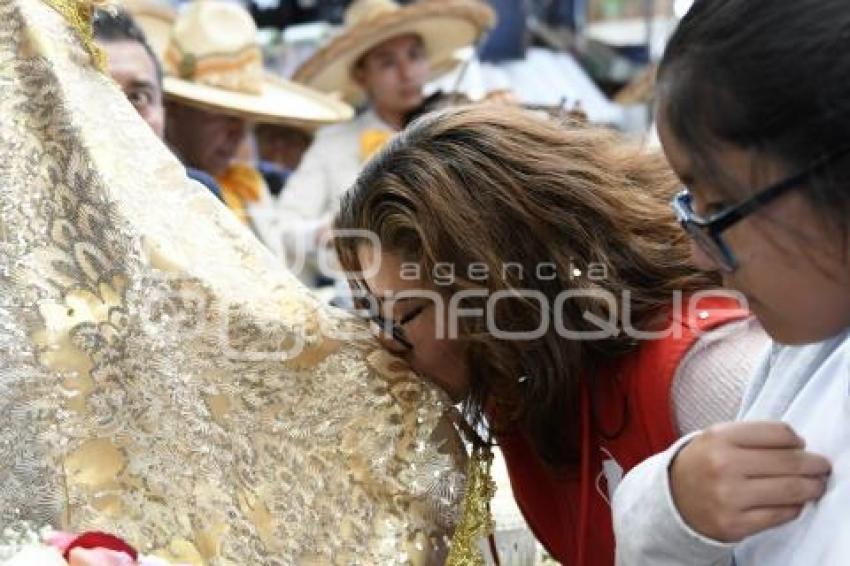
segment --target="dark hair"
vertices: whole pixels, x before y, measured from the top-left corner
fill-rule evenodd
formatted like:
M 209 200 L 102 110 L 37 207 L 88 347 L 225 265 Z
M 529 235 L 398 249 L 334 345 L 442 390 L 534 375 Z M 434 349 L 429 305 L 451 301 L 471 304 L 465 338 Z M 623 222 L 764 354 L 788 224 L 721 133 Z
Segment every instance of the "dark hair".
M 718 173 L 711 154 L 719 143 L 731 144 L 777 161 L 791 174 L 804 169 L 821 158 L 850 146 L 850 58 L 844 55 L 850 47 L 850 5 L 844 0 L 697 0 L 668 43 L 659 71 L 659 108 L 674 135 L 693 157 L 695 167 L 710 174 Z M 817 176 L 804 194 L 846 237 L 850 218 L 850 191 L 845 184 L 850 180 L 850 158 L 843 158 Z
M 417 120 L 372 159 L 343 199 L 334 227 L 339 230 L 368 230 L 376 235 L 384 250 L 416 263 L 431 278 L 437 263 L 450 262 L 458 274 L 452 284 L 440 287 L 447 295 L 468 289 L 485 289 L 488 296 L 522 289 L 543 294 L 551 305 L 564 290 L 600 291 L 620 298 L 629 291 L 634 326 L 645 330 L 661 323 L 675 291 L 693 291 L 717 286 L 717 280 L 691 265 L 689 241 L 670 213 L 668 202 L 678 185 L 662 156 L 644 153 L 609 131 L 572 124 L 568 127 L 512 106 L 488 104 L 435 112 Z M 555 467 L 573 463 L 578 459 L 579 382 L 587 377 L 592 382 L 600 369 L 638 345 L 626 332 L 594 341 L 565 339 L 553 327 L 538 340 L 503 340 L 489 332 L 484 320 L 464 317 L 459 323 L 459 339 L 465 343 L 471 370 L 471 393 L 465 401 L 466 415 L 478 425 L 485 407 L 497 409 L 496 429 L 517 425 L 526 433 L 543 460 Z M 563 304 L 563 325 L 574 332 L 599 330 L 585 314 L 624 323 L 622 308 L 613 314 L 605 298 L 584 293 Z M 515 333 L 540 327 L 541 310 L 534 302 L 518 296 L 496 302 L 494 315 L 497 328 Z M 340 237 L 335 240 L 340 262 L 347 272 L 360 273 L 358 248 L 364 240 Z M 473 264 L 486 264 L 490 275 L 484 282 L 465 276 Z M 597 263 L 606 267 L 606 277 L 589 277 L 588 267 Z M 539 276 L 535 270 L 542 264 L 554 265 L 554 278 Z M 463 308 L 484 308 L 487 299 L 478 297 L 462 303 Z M 512 263 L 523 266 L 522 275 L 503 269 Z
M 149 44 L 144 33 L 127 12 L 120 9 L 101 9 L 96 11 L 93 22 L 95 40 L 106 43 L 123 42 L 136 42 L 142 46 L 153 62 L 156 72 L 159 87 L 162 88 L 163 74 L 161 63 Z
M 313 137 L 308 131 L 296 127 L 277 124 L 258 123 L 254 127 L 254 134 L 258 143 L 274 140 L 281 139 L 288 143 L 301 143 L 307 146 L 312 143 Z

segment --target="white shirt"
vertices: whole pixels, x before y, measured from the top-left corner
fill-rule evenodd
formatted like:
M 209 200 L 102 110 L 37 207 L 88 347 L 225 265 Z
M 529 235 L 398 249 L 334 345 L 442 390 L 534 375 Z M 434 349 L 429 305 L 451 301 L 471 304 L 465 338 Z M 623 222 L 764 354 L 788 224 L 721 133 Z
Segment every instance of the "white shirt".
M 807 505 L 797 519 L 779 527 L 761 532 L 736 545 L 711 540 L 690 529 L 678 513 L 670 492 L 668 468 L 675 455 L 693 436 L 682 439 L 666 451 L 642 463 L 627 474 L 614 496 L 614 523 L 617 540 L 617 564 L 625 566 L 669 566 L 687 564 L 692 566 L 727 565 L 836 566 L 846 564 L 850 551 L 850 521 L 847 509 L 850 504 L 850 329 L 833 338 L 813 345 L 796 347 L 776 346 L 757 371 L 745 397 L 739 420 L 781 420 L 791 425 L 806 441 L 807 449 L 828 457 L 833 467 L 826 493 L 818 502 Z
M 322 128 L 317 133 L 314 141 L 305 154 L 299 166 L 289 179 L 278 201 L 278 210 L 283 215 L 296 215 L 303 219 L 316 219 L 334 212 L 340 197 L 355 181 L 363 165 L 363 158 L 361 154 L 361 137 L 367 130 L 382 130 L 393 132 L 392 128 L 383 122 L 372 109 L 366 111 L 351 121 Z
M 369 130 L 384 130 L 393 134 L 393 129 L 381 120 L 373 110 L 369 109 L 351 121 L 326 127 L 319 130 L 297 169 L 291 176 L 278 200 L 274 219 L 281 237 L 277 238 L 280 247 L 274 250 L 285 259 L 289 268 L 306 279 L 305 274 L 315 273 L 315 257 L 319 232 L 329 225 L 338 208 L 340 198 L 354 183 L 364 164 L 361 148 L 361 136 Z
M 761 420 L 781 418 L 806 440 L 806 450 L 825 456 L 833 464 L 825 495 L 818 502 L 808 504 L 796 520 L 747 538 L 737 546 L 734 553 L 736 566 L 779 564 L 790 566 L 831 565 L 847 564 L 850 559 L 850 456 L 850 330 L 833 339 L 816 345 L 796 348 L 778 348 L 767 369 L 752 385 L 746 399 L 742 420 Z

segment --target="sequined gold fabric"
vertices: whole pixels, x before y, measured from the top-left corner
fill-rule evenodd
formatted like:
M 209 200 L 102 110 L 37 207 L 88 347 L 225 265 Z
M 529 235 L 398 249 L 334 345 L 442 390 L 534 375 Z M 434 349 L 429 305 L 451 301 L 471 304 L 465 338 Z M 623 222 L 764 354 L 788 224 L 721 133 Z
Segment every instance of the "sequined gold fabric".
M 48 4 L 60 13 L 70 25 L 73 31 L 78 34 L 78 38 L 84 47 L 90 54 L 94 63 L 100 71 L 105 71 L 107 67 L 105 53 L 95 44 L 92 19 L 95 8 L 106 6 L 109 0 L 47 0 Z
M 462 514 L 452 541 L 452 545 L 446 562 L 447 566 L 482 566 L 486 564 L 477 544 L 493 533 L 495 525 L 491 514 L 490 505 L 495 495 L 496 485 L 491 475 L 493 454 L 490 448 L 482 446 L 474 449 L 468 465 L 467 490 L 463 503 Z
M 39 0 L 0 0 L 0 381 L 0 527 L 22 520 L 73 530 L 104 529 L 124 537 L 143 552 L 195 564 L 232 565 L 436 563 L 442 561 L 464 488 L 462 448 L 443 411 L 449 402 L 378 348 L 358 322 L 321 304 L 296 282 L 232 215 L 204 189 L 186 179 L 183 168 L 147 128 L 114 84 L 91 65 L 91 56 L 60 14 Z

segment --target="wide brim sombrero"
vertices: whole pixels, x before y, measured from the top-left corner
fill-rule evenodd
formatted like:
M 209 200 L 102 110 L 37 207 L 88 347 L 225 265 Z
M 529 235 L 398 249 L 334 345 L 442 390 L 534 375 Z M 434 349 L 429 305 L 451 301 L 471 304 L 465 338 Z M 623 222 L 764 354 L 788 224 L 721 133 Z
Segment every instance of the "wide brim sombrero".
M 142 29 L 149 44 L 158 58 L 161 60 L 165 52 L 170 36 L 172 26 L 177 16 L 176 10 L 162 0 L 120 0 L 120 6 L 131 15 L 136 24 Z
M 426 0 L 383 13 L 345 29 L 300 66 L 294 75 L 293 80 L 327 93 L 338 93 L 344 100 L 355 104 L 363 100 L 364 93 L 351 76 L 352 67 L 370 50 L 389 39 L 403 35 L 416 34 L 423 39 L 430 61 L 437 63 L 432 70 L 442 68 L 445 73 L 445 62 L 453 60 L 454 54 L 458 49 L 474 44 L 495 24 L 496 18 L 494 11 L 487 5 L 477 0 Z
M 266 73 L 260 94 L 251 94 L 227 90 L 169 76 L 164 77 L 163 89 L 167 98 L 194 107 L 211 112 L 239 117 L 256 123 L 282 124 L 311 129 L 320 126 L 350 120 L 353 116 L 353 109 L 347 104 L 334 97 Z
M 262 54 L 258 43 L 256 26 L 248 12 L 240 6 L 224 1 L 206 0 L 189 4 L 179 15 L 171 29 L 169 41 L 162 59 L 166 76 L 162 87 L 167 99 L 220 114 L 236 116 L 255 122 L 284 124 L 310 128 L 352 119 L 353 109 L 343 102 L 322 92 L 275 76 L 263 70 Z

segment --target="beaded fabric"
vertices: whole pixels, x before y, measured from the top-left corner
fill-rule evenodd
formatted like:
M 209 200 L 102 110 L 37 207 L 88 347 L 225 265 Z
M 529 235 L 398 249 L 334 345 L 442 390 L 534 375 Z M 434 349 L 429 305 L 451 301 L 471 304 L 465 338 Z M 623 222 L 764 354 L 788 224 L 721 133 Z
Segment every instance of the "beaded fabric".
M 0 0 L 0 379 L 0 528 L 24 521 L 73 531 L 102 530 L 119 535 L 145 554 L 193 564 L 422 564 L 443 562 L 464 488 L 465 454 L 445 411 L 450 401 L 377 346 L 364 324 L 319 302 L 291 276 L 209 192 L 186 178 L 184 169 L 141 120 L 114 83 L 98 71 L 80 28 L 70 26 L 66 11 L 41 0 Z

